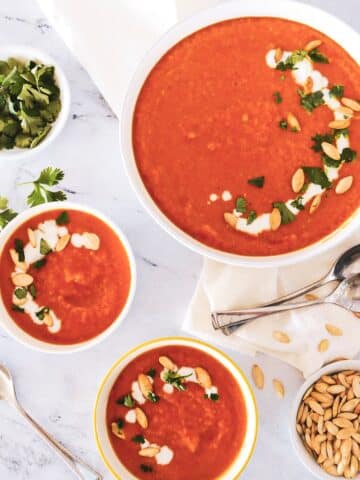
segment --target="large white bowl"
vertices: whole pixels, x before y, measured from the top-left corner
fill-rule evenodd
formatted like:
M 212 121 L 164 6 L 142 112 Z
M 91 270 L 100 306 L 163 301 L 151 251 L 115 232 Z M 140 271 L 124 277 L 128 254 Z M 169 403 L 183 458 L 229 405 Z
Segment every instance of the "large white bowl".
M 60 65 L 51 57 L 42 51 L 26 45 L 2 45 L 0 48 L 0 60 L 6 60 L 10 57 L 26 62 L 32 60 L 40 62 L 46 65 L 55 66 L 55 79 L 60 91 L 61 109 L 56 120 L 52 123 L 52 127 L 49 133 L 39 145 L 33 148 L 20 148 L 16 147 L 8 150 L 4 149 L 0 151 L 0 165 L 4 160 L 12 161 L 27 158 L 43 150 L 51 144 L 59 134 L 64 127 L 69 115 L 70 110 L 71 98 L 69 83 Z
M 234 377 L 243 393 L 247 415 L 247 421 L 245 438 L 238 456 L 230 467 L 217 480 L 236 480 L 246 467 L 254 451 L 258 432 L 258 412 L 254 394 L 250 385 L 244 374 L 237 364 L 221 351 L 202 341 L 183 337 L 165 337 L 148 341 L 134 348 L 123 355 L 110 369 L 105 376 L 100 386 L 95 403 L 93 418 L 95 439 L 101 458 L 116 480 L 136 480 L 136 477 L 125 468 L 116 455 L 112 447 L 107 430 L 106 413 L 109 395 L 116 380 L 126 366 L 135 358 L 143 353 L 160 347 L 177 345 L 191 347 L 206 353 L 221 363 Z
M 93 215 L 101 220 L 112 229 L 119 239 L 125 250 L 130 263 L 130 286 L 128 296 L 125 304 L 119 315 L 110 325 L 107 329 L 95 337 L 81 343 L 66 345 L 51 344 L 40 340 L 33 337 L 20 328 L 11 318 L 3 302 L 2 296 L 0 291 L 0 326 L 13 338 L 26 346 L 43 352 L 52 353 L 70 353 L 87 349 L 99 343 L 106 338 L 116 330 L 125 318 L 130 308 L 134 297 L 136 286 L 136 266 L 134 256 L 130 245 L 126 237 L 119 227 L 103 214 L 99 211 L 90 207 L 67 201 L 62 201 L 43 204 L 26 210 L 21 213 L 10 222 L 0 233 L 0 256 L 2 255 L 5 244 L 14 231 L 25 222 L 31 218 L 41 213 L 60 209 L 63 210 L 75 210 Z
M 321 480 L 333 480 L 335 477 L 328 474 L 317 464 L 315 460 L 305 448 L 296 430 L 296 419 L 298 410 L 303 397 L 305 393 L 310 387 L 310 386 L 318 381 L 321 376 L 331 374 L 345 370 L 353 370 L 360 371 L 360 360 L 344 360 L 332 363 L 319 370 L 306 380 L 300 388 L 294 400 L 290 418 L 290 432 L 291 442 L 298 457 L 308 471 Z M 355 479 L 359 479 L 359 474 Z
M 300 22 L 323 32 L 339 44 L 360 64 L 360 36 L 347 25 L 333 16 L 314 7 L 300 3 L 286 0 L 269 1 L 265 0 L 252 0 L 248 2 L 242 1 L 234 1 L 224 2 L 217 6 L 203 11 L 178 24 L 166 33 L 153 47 L 147 54 L 141 63 L 132 80 L 124 103 L 120 126 L 120 137 L 122 154 L 127 172 L 131 183 L 141 201 L 146 209 L 165 230 L 176 239 L 196 252 L 221 262 L 237 265 L 256 267 L 272 267 L 296 263 L 314 256 L 339 243 L 356 230 L 360 224 L 360 213 L 359 209 L 339 228 L 330 235 L 307 247 L 289 253 L 271 256 L 247 256 L 228 253 L 210 247 L 198 241 L 183 231 L 168 219 L 152 199 L 145 186 L 138 171 L 134 155 L 132 140 L 132 123 L 134 110 L 140 90 L 152 68 L 169 49 L 181 40 L 196 31 L 209 25 L 225 20 L 241 17 L 277 17 Z

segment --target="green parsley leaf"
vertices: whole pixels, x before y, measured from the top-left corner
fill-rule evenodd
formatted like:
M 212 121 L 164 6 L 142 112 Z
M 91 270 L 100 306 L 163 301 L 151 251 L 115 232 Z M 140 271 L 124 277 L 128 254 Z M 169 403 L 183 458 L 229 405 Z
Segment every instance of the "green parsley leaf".
M 169 384 L 171 385 L 175 388 L 180 391 L 185 391 L 186 389 L 185 385 L 184 384 L 184 380 L 192 374 L 180 376 L 177 372 L 169 370 L 164 375 L 164 381 Z
M 341 160 L 335 160 L 331 158 L 325 154 L 322 155 L 322 160 L 325 165 L 329 167 L 337 168 L 340 166 L 341 162 Z
M 211 393 L 210 395 L 206 394 L 204 394 L 204 398 L 210 399 L 210 400 L 214 401 L 218 401 L 220 397 L 219 394 L 215 393 Z
M 246 199 L 242 197 L 238 197 L 236 200 L 236 206 L 235 204 L 236 211 L 243 213 L 245 213 L 247 208 L 247 203 Z
M 53 251 L 52 250 L 50 246 L 48 244 L 44 238 L 41 238 L 40 243 L 40 254 L 45 255 L 46 255 Z
M 284 130 L 286 130 L 288 128 L 288 124 L 287 120 L 283 119 L 281 121 L 280 119 L 279 126 L 280 128 Z
M 135 402 L 132 397 L 131 394 L 128 394 L 120 398 L 116 401 L 117 404 L 122 405 L 128 408 L 132 408 L 135 406 Z
M 149 473 L 153 471 L 153 468 L 151 466 L 144 464 L 140 464 L 140 469 L 145 473 Z
M 295 216 L 289 209 L 284 202 L 273 202 L 273 207 L 278 209 L 280 213 L 281 217 L 281 223 L 284 224 L 288 224 L 292 222 L 295 218 Z
M 66 200 L 66 196 L 64 192 L 60 191 L 53 191 L 48 188 L 57 185 L 64 177 L 64 173 L 61 169 L 50 167 L 48 167 L 41 171 L 40 176 L 35 181 L 31 182 L 34 186 L 34 190 L 30 194 L 27 199 L 27 204 L 31 207 L 44 203 L 49 202 Z
M 257 215 L 256 211 L 252 210 L 251 210 L 248 215 L 247 221 L 247 225 L 251 224 L 257 217 Z
M 255 177 L 248 180 L 248 184 L 250 184 L 259 188 L 261 188 L 264 186 L 265 178 L 264 176 L 258 176 L 260 177 Z
M 26 297 L 27 293 L 27 289 L 24 287 L 16 287 L 14 291 L 14 295 L 19 299 L 24 299 Z
M 342 129 L 334 130 L 333 133 L 334 137 L 337 139 L 342 136 L 347 137 L 349 136 L 349 132 L 348 128 L 344 128 L 346 129 Z
M 37 291 L 35 285 L 33 284 L 31 284 L 28 289 L 30 293 L 34 300 L 35 298 L 36 300 L 37 295 Z
M 43 267 L 46 263 L 46 258 L 43 258 L 33 263 L 32 264 L 31 266 L 36 269 L 39 269 Z
M 155 393 L 151 392 L 149 392 L 148 397 L 148 401 L 149 399 L 152 403 L 156 403 L 158 402 L 160 398 Z
M 344 163 L 349 163 L 355 160 L 357 156 L 357 152 L 354 150 L 348 147 L 347 147 L 343 149 L 341 153 L 341 161 L 346 162 Z
M 304 206 L 302 202 L 303 201 L 303 197 L 301 196 L 291 202 L 291 206 L 299 210 L 304 210 Z
M 303 107 L 303 108 L 309 112 L 313 112 L 313 110 L 321 105 L 325 104 L 323 97 L 323 92 L 321 91 L 320 90 L 312 93 L 306 94 L 301 90 L 299 88 L 298 93 L 300 97 L 300 103 Z
M 326 56 L 319 52 L 317 48 L 314 49 L 308 52 L 308 55 L 313 62 L 317 63 L 328 64 L 329 62 L 328 58 Z
M 116 420 L 116 422 L 119 429 L 123 429 L 124 425 L 124 420 L 120 418 Z
M 278 91 L 277 91 L 273 93 L 273 97 L 276 104 L 278 104 L 282 103 L 283 99 L 280 92 Z
M 334 85 L 330 90 L 330 96 L 332 96 L 338 98 L 342 98 L 344 94 L 344 86 L 342 85 Z
M 322 148 L 321 144 L 324 142 L 331 143 L 333 143 L 334 137 L 332 134 L 326 133 L 324 134 L 317 134 L 310 139 L 314 142 L 314 143 L 312 147 L 311 148 L 316 152 L 322 152 Z
M 44 320 L 45 316 L 45 314 L 48 314 L 50 310 L 49 307 L 44 307 L 40 309 L 40 310 L 36 312 L 36 316 L 41 320 Z
M 145 439 L 144 436 L 139 434 L 140 435 L 135 435 L 131 440 L 136 443 L 142 444 L 145 443 Z
M 1 211 L 7 209 L 8 205 L 8 199 L 4 197 L 1 197 L 0 195 L 0 209 Z
M 152 377 L 150 378 L 154 378 L 156 374 L 156 369 L 153 368 L 149 370 L 146 374 L 146 375 Z
M 323 188 L 328 188 L 332 185 L 322 168 L 316 167 L 302 167 L 303 170 L 306 176 L 311 183 L 317 184 L 321 186 Z
M 58 225 L 64 225 L 69 223 L 69 215 L 67 211 L 64 211 L 60 213 L 56 219 L 57 226 Z
M 12 304 L 11 309 L 12 307 L 12 311 L 20 313 L 24 313 L 25 312 L 24 309 L 14 304 Z
M 20 262 L 24 262 L 25 261 L 25 257 L 24 250 L 23 241 L 20 239 L 15 239 L 14 243 L 15 245 L 15 250 L 18 254 L 18 258 Z
M 284 61 L 279 62 L 276 67 L 276 69 L 281 71 L 292 70 L 296 69 L 296 63 L 300 62 L 301 61 L 307 56 L 307 52 L 304 50 L 296 50 Z

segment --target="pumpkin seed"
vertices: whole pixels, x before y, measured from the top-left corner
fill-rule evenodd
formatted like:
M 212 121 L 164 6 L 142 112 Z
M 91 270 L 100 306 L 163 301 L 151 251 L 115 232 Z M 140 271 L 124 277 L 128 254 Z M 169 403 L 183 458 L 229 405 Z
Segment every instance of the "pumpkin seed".
M 318 345 L 318 351 L 322 353 L 328 350 L 329 346 L 329 340 L 327 339 L 322 339 Z
M 304 172 L 302 168 L 298 168 L 300 169 L 297 169 L 292 178 L 291 184 L 292 188 L 292 189 L 295 193 L 299 193 L 303 187 L 304 185 L 305 180 L 305 176 Z
M 270 215 L 270 227 L 272 231 L 275 231 L 280 227 L 281 223 L 281 215 L 279 209 L 275 208 L 274 207 Z
M 160 452 L 160 448 L 156 446 L 151 446 L 149 447 L 143 448 L 139 450 L 138 454 L 143 457 L 153 458 L 154 457 Z
M 236 229 L 237 221 L 238 219 L 234 214 L 226 212 L 225 214 L 224 212 L 224 219 L 227 224 L 233 228 Z
M 138 377 L 138 381 L 139 387 L 142 393 L 145 398 L 148 398 L 149 394 L 152 393 L 153 390 L 152 385 L 147 375 L 141 373 Z
M 342 103 L 347 107 L 353 110 L 353 111 L 360 112 L 360 104 L 358 101 L 343 97 L 341 100 Z
M 201 367 L 197 367 L 193 370 L 195 370 L 196 377 L 200 386 L 204 388 L 205 389 L 210 388 L 212 385 L 212 381 L 208 371 Z
M 85 247 L 86 248 L 92 250 L 98 250 L 100 247 L 100 239 L 97 234 L 86 232 L 84 232 L 82 236 L 83 238 L 83 243 Z
M 34 231 L 30 228 L 28 228 L 27 231 L 28 236 L 30 244 L 34 249 L 36 246 L 36 240 Z
M 290 338 L 285 332 L 279 331 L 273 331 L 272 335 L 275 340 L 281 343 L 290 343 Z
M 25 287 L 30 286 L 33 282 L 34 281 L 32 276 L 26 273 L 16 273 L 11 277 L 14 285 L 20 287 Z
M 264 385 L 264 374 L 261 368 L 256 364 L 254 364 L 252 368 L 252 377 L 256 387 L 259 389 L 263 389 Z
M 351 122 L 350 121 L 349 119 L 346 119 L 342 120 L 335 120 L 330 122 L 328 126 L 333 129 L 344 129 L 349 127 Z
M 304 50 L 308 52 L 317 48 L 322 44 L 322 41 L 320 40 L 313 40 L 311 41 L 310 41 L 305 45 Z
M 313 199 L 309 210 L 310 214 L 314 213 L 317 209 L 319 206 L 321 202 L 321 195 L 316 195 Z
M 353 182 L 353 176 L 350 175 L 342 178 L 339 180 L 335 188 L 335 193 L 338 194 L 343 194 L 347 192 L 351 187 Z
M 285 391 L 283 383 L 279 380 L 277 379 L 273 379 L 273 386 L 276 393 L 279 398 L 283 398 L 285 394 Z
M 337 161 L 340 160 L 340 153 L 337 148 L 337 147 L 330 143 L 326 142 L 322 142 L 321 145 L 323 151 L 326 155 L 332 159 Z
M 159 359 L 159 363 L 166 369 L 172 371 L 176 370 L 176 366 L 170 358 L 166 356 L 160 356 Z
M 60 252 L 65 249 L 68 244 L 70 240 L 70 234 L 63 235 L 65 236 L 60 237 L 56 244 L 55 249 L 56 252 Z
M 329 334 L 333 336 L 342 336 L 343 334 L 343 333 L 342 329 L 338 327 L 331 324 L 326 324 L 325 327 Z
M 140 407 L 136 407 L 135 409 L 136 419 L 141 428 L 146 429 L 148 426 L 148 420 L 146 415 L 144 412 Z
M 295 132 L 299 132 L 301 131 L 301 127 L 299 122 L 295 115 L 290 112 L 289 112 L 287 116 L 287 120 L 288 124 L 289 125 L 291 130 Z

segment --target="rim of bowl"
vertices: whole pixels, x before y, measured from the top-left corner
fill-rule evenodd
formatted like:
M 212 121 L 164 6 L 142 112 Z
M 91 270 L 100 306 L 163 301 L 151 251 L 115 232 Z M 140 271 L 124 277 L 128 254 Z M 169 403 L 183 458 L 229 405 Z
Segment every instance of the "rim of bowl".
M 13 149 L 0 151 L 0 162 L 9 160 L 12 161 L 19 159 L 25 159 L 43 150 L 52 143 L 63 129 L 67 121 L 70 112 L 71 96 L 69 82 L 63 70 L 57 61 L 45 52 L 36 48 L 30 46 L 18 44 L 0 45 L 0 57 L 13 57 L 24 61 L 33 59 L 41 62 L 47 65 L 51 65 L 55 67 L 55 79 L 60 91 L 61 109 L 57 118 L 52 124 L 51 130 L 41 143 L 33 149 L 27 148 L 22 148 L 14 147 Z
M 310 455 L 305 448 L 296 430 L 296 420 L 297 412 L 303 396 L 309 387 L 316 382 L 317 382 L 322 375 L 333 373 L 344 370 L 356 370 L 360 372 L 360 360 L 340 360 L 326 365 L 312 375 L 302 384 L 297 393 L 293 402 L 290 417 L 290 424 L 289 426 L 291 443 L 298 458 L 305 468 L 319 479 L 324 480 L 333 480 L 334 477 L 326 473 L 316 462 Z M 358 474 L 355 478 L 359 478 Z
M 123 105 L 119 126 L 121 153 L 126 173 L 132 186 L 145 209 L 164 230 L 183 245 L 204 256 L 223 263 L 241 266 L 248 266 L 257 268 L 285 266 L 309 259 L 337 245 L 354 233 L 360 224 L 360 207 L 341 225 L 334 231 L 312 244 L 297 250 L 282 254 L 266 256 L 253 256 L 239 255 L 213 248 L 197 240 L 181 229 L 162 212 L 150 195 L 143 182 L 137 167 L 132 144 L 132 135 L 133 113 L 139 93 L 149 73 L 164 54 L 173 46 L 183 39 L 195 32 L 209 25 L 234 18 L 249 17 L 267 17 L 280 18 L 301 23 L 320 31 L 342 46 L 342 48 L 358 62 L 360 62 L 360 35 L 344 22 L 316 7 L 294 1 L 280 0 L 273 2 L 266 0 L 252 0 L 252 2 L 229 1 L 201 11 L 178 23 L 164 34 L 147 53 L 140 63 L 131 80 Z
M 16 229 L 29 219 L 41 213 L 56 210 L 75 210 L 93 215 L 105 223 L 115 233 L 125 250 L 130 266 L 130 282 L 129 291 L 125 305 L 119 314 L 107 328 L 96 336 L 83 342 L 69 345 L 48 343 L 33 337 L 17 325 L 8 313 L 3 301 L 2 295 L 0 290 L 0 325 L 13 339 L 26 346 L 35 350 L 48 353 L 59 354 L 64 354 L 82 351 L 90 348 L 100 343 L 113 333 L 122 323 L 126 317 L 132 304 L 135 295 L 137 279 L 135 258 L 130 244 L 127 238 L 121 229 L 110 219 L 100 211 L 91 207 L 69 201 L 58 201 L 44 204 L 30 208 L 18 214 L 0 233 L 0 257 L 3 253 L 4 247 L 8 239 Z
M 237 479 L 246 468 L 251 459 L 254 452 L 258 435 L 259 423 L 258 409 L 254 393 L 249 381 L 239 365 L 226 354 L 212 345 L 197 339 L 178 336 L 171 336 L 152 339 L 137 345 L 122 355 L 111 367 L 102 379 L 97 393 L 93 410 L 93 429 L 96 445 L 101 458 L 107 468 L 116 480 L 137 479 L 120 461 L 113 450 L 108 434 L 106 424 L 106 411 L 109 394 L 116 380 L 125 367 L 134 359 L 143 353 L 162 346 L 169 345 L 189 346 L 201 350 L 222 363 L 234 377 L 244 396 L 248 421 L 244 442 L 237 457 L 227 470 L 220 475 L 219 480 Z M 105 438 L 106 447 L 111 453 L 116 467 L 112 464 L 104 450 L 103 442 Z M 245 441 L 247 450 L 244 460 L 239 456 L 244 447 Z M 117 473 L 116 469 L 121 469 L 121 474 Z M 101 435 L 105 437 L 100 439 Z

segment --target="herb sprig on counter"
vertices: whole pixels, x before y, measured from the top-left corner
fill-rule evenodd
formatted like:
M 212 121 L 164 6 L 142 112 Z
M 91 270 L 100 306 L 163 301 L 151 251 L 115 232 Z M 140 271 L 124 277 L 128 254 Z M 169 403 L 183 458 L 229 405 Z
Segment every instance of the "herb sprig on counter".
M 61 109 L 60 91 L 55 80 L 55 68 L 32 61 L 26 64 L 14 58 L 10 58 L 6 61 L 0 61 L 0 149 L 25 148 L 33 148 L 40 144 L 48 134 Z
M 16 212 L 10 208 L 8 208 L 8 200 L 4 197 L 0 197 L 0 230 L 6 226 L 9 222 L 17 216 L 17 212 Z
M 64 172 L 58 168 L 48 167 L 42 170 L 38 178 L 35 181 L 27 183 L 32 183 L 34 188 L 32 192 L 28 195 L 27 200 L 28 205 L 31 207 L 47 202 L 62 201 L 66 200 L 67 198 L 66 194 L 62 191 L 54 191 L 49 188 L 59 184 L 59 183 L 64 177 Z

